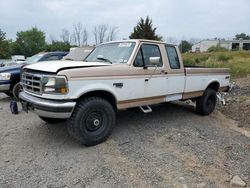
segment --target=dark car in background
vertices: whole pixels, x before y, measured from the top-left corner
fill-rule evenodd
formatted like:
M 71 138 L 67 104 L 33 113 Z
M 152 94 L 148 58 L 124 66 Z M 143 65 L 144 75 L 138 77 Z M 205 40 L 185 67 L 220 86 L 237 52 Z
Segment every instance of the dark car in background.
M 64 56 L 68 54 L 68 52 L 43 52 L 38 54 L 37 54 L 29 58 L 21 64 L 17 64 L 12 66 L 2 67 L 0 67 L 0 92 L 2 92 L 8 95 L 8 96 L 12 96 L 18 99 L 18 97 L 21 87 L 19 82 L 20 82 L 21 69 L 26 65 L 27 65 L 39 62 L 44 61 L 61 60 Z

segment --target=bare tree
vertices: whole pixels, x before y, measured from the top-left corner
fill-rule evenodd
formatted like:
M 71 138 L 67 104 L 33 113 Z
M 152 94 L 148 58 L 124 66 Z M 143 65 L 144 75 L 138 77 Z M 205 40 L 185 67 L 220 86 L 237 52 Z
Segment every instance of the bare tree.
M 110 41 L 115 40 L 118 30 L 118 28 L 116 27 L 109 27 L 108 25 L 104 24 L 96 26 L 95 26 L 93 30 L 93 34 L 95 39 L 95 43 L 98 44 L 102 43 L 106 41 Z
M 118 32 L 118 27 L 110 27 L 109 30 L 108 36 L 106 40 L 107 41 L 111 41 L 115 40 Z
M 102 24 L 104 25 L 99 25 L 98 28 L 99 42 L 99 43 L 103 43 L 106 35 L 106 33 L 108 30 L 108 25 Z
M 97 46 L 98 42 L 98 29 L 96 25 L 93 30 L 93 34 L 95 39 L 95 43 Z
M 75 41 L 76 41 L 74 33 L 73 32 L 70 36 L 70 43 L 75 45 L 76 44 Z
M 87 45 L 88 41 L 88 36 L 89 36 L 88 32 L 86 28 L 82 26 L 82 24 L 78 22 L 77 24 L 73 24 L 73 27 L 74 31 L 72 37 L 73 40 L 75 44 L 79 46 L 86 45 Z
M 88 43 L 88 36 L 89 36 L 88 32 L 86 28 L 84 28 L 82 35 L 82 43 L 83 45 L 87 45 Z
M 82 36 L 83 28 L 82 24 L 79 22 L 77 24 L 73 24 L 73 28 L 74 30 L 73 34 L 74 42 L 79 46 L 81 46 L 81 40 Z
M 104 42 L 104 40 L 105 40 L 108 28 L 108 25 L 103 24 L 101 25 L 95 26 L 93 32 L 95 40 L 96 45 Z
M 61 38 L 64 43 L 70 43 L 70 33 L 67 29 L 63 28 L 65 29 L 62 29 Z

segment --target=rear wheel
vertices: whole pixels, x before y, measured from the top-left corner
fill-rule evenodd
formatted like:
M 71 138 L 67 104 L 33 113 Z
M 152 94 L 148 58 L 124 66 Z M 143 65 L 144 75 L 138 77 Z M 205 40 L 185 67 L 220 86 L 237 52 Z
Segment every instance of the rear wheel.
M 54 124 L 59 123 L 66 121 L 66 119 L 61 119 L 53 118 L 43 117 L 39 116 L 42 120 L 50 124 Z
M 70 135 L 79 141 L 86 146 L 90 146 L 98 144 L 106 140 L 110 135 L 115 124 L 115 112 L 111 104 L 105 100 L 101 98 L 97 97 L 90 97 L 80 101 L 77 105 L 71 117 L 68 122 L 68 130 Z
M 217 100 L 216 91 L 210 88 L 209 88 L 207 89 L 206 89 L 203 95 L 204 96 L 199 97 L 196 101 L 196 110 L 198 114 L 204 115 L 208 115 L 214 111 L 216 104 Z

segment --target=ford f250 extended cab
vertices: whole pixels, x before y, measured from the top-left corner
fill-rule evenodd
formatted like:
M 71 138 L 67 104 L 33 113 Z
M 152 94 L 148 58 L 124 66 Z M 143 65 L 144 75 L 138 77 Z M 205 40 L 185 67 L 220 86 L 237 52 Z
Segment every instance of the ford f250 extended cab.
M 74 62 L 70 61 L 52 62 L 45 62 L 26 66 L 23 71 L 22 80 L 23 91 L 19 94 L 24 111 L 32 110 L 43 120 L 50 123 L 54 123 L 67 120 L 68 130 L 71 135 L 82 143 L 89 146 L 97 144 L 107 139 L 111 132 L 116 120 L 116 112 L 120 110 L 135 107 L 140 107 L 142 111 L 146 113 L 152 111 L 149 105 L 172 101 L 192 99 L 196 104 L 196 112 L 202 115 L 207 115 L 213 112 L 217 99 L 216 94 L 220 91 L 228 91 L 229 87 L 230 75 L 229 69 L 219 68 L 184 67 L 181 56 L 177 46 L 157 41 L 141 40 L 127 40 L 101 44 L 94 49 L 84 61 Z

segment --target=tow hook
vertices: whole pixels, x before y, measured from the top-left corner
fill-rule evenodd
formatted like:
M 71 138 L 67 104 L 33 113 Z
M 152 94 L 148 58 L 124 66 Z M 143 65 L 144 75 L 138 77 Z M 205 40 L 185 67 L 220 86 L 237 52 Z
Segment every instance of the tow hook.
M 220 101 L 222 105 L 223 105 L 227 104 L 225 102 L 225 97 L 224 99 L 225 94 L 223 93 L 218 92 L 217 95 L 218 100 Z
M 234 82 L 230 82 L 229 87 L 229 91 L 227 92 L 230 92 L 233 88 L 234 86 L 235 88 L 236 83 Z

